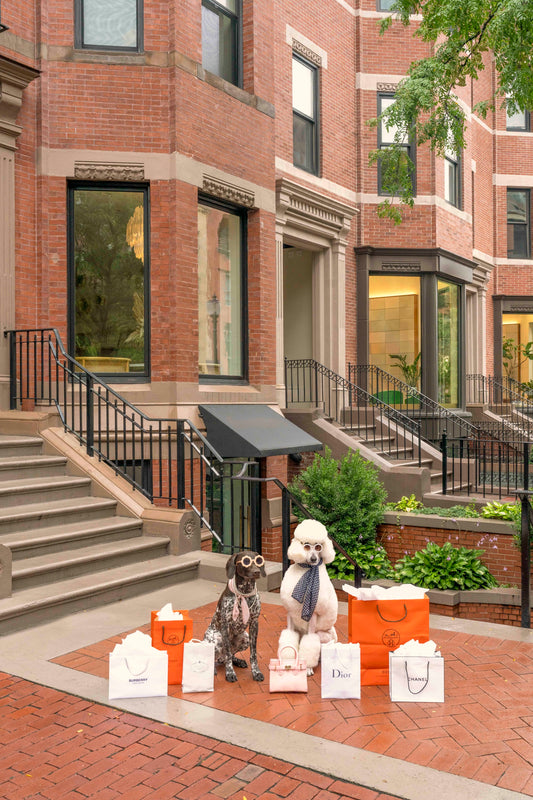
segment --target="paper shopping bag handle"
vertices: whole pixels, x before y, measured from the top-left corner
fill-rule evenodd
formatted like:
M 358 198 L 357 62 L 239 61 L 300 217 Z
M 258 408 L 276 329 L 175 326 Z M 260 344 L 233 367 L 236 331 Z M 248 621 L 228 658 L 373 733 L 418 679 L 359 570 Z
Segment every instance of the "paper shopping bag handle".
M 125 663 L 129 673 L 135 677 L 137 677 L 143 674 L 147 670 L 149 663 L 149 658 L 146 659 L 146 663 L 144 667 L 138 672 L 134 672 L 130 667 L 128 663 L 128 659 L 126 657 L 125 659 Z
M 404 615 L 401 617 L 397 619 L 389 619 L 385 617 L 384 617 L 379 608 L 379 602 L 377 605 L 377 610 L 379 615 L 383 621 L 388 622 L 399 622 L 406 618 L 408 611 L 407 613 L 407 608 L 405 602 L 404 605 Z
M 429 680 L 429 665 L 430 663 L 428 658 L 427 663 L 427 673 L 425 681 L 419 690 L 413 691 L 410 686 L 410 680 L 414 680 L 409 677 L 408 671 L 407 660 L 404 661 L 405 673 L 406 671 L 407 685 L 408 689 L 411 694 L 416 695 L 420 693 L 427 687 Z
M 183 644 L 185 637 L 187 629 L 187 627 L 185 624 L 183 631 L 183 636 L 180 641 L 176 642 L 170 642 L 165 641 L 165 627 L 163 624 L 162 629 L 162 643 L 168 646 L 178 646 L 182 644 Z

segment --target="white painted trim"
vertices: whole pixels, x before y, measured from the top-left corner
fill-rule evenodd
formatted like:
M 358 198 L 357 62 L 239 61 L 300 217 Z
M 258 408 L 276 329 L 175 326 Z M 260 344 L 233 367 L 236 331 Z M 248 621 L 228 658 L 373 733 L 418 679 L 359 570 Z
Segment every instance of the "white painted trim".
M 473 223 L 471 214 L 456 208 L 439 196 L 433 195 L 425 196 L 421 195 L 414 198 L 414 204 L 420 206 L 428 206 L 433 205 L 458 217 L 469 224 Z M 393 205 L 400 205 L 400 200 L 397 198 L 388 198 L 385 196 L 367 193 L 356 193 L 356 202 L 359 204 L 379 204 L 388 199 L 391 199 Z
M 503 174 L 493 174 L 493 185 L 498 186 L 528 188 L 533 186 L 533 175 Z
M 286 42 L 291 48 L 294 40 L 296 40 L 318 56 L 321 60 L 321 69 L 327 69 L 328 63 L 327 64 L 328 58 L 327 52 L 307 37 L 288 25 L 286 25 Z
M 391 74 L 378 74 L 362 73 L 356 73 L 356 88 L 365 91 L 377 91 L 377 87 L 378 83 L 384 83 L 397 84 L 406 77 L 405 75 Z
M 347 188 L 337 184 L 327 179 L 312 175 L 296 167 L 291 163 L 276 156 L 275 161 L 275 168 L 300 181 L 305 181 L 320 190 L 332 193 L 345 200 L 351 203 L 355 203 L 357 199 L 356 193 Z
M 533 265 L 533 259 L 517 259 L 499 258 L 495 258 L 494 261 L 495 265 L 499 265 L 520 267 L 524 267 L 531 268 Z
M 482 251 L 473 248 L 472 254 L 472 258 L 477 261 L 481 261 L 491 266 L 494 266 L 496 262 L 494 256 L 486 254 Z

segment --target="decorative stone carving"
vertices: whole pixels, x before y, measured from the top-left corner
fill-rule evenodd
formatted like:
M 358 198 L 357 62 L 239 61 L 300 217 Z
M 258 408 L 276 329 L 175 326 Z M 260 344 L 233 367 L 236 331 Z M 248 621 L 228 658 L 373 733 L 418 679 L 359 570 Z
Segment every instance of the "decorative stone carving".
M 386 92 L 395 93 L 398 87 L 398 83 L 382 82 L 378 82 L 376 87 L 378 92 Z
M 74 173 L 74 177 L 78 179 L 108 181 L 140 181 L 144 180 L 144 165 L 141 163 L 116 163 L 94 162 L 75 162 Z
M 178 538 L 178 552 L 181 554 L 201 549 L 201 530 L 199 518 L 194 512 L 185 512 L 181 518 L 179 523 Z
M 255 206 L 255 195 L 253 192 L 211 176 L 203 176 L 202 190 L 207 194 L 244 207 L 251 208 Z
M 402 262 L 382 262 L 382 269 L 385 270 L 403 272 L 421 272 L 421 263 L 419 262 L 408 263 Z
M 292 40 L 292 47 L 293 51 L 307 60 L 314 64 L 318 66 L 322 66 L 322 57 L 318 54 L 305 45 L 296 39 L 294 37 Z

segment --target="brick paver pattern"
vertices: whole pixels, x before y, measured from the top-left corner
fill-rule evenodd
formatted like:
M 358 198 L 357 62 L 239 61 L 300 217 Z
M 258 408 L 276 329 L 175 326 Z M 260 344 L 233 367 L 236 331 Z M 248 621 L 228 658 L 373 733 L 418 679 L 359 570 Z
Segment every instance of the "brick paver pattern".
M 327 776 L 239 747 L 85 700 L 8 675 L 0 672 L 0 797 L 4 800 L 112 800 L 116 798 L 162 800 L 275 800 L 289 797 L 293 800 L 399 800 L 399 798 Z
M 222 668 L 218 670 L 214 693 L 182 694 L 180 686 L 169 686 L 169 695 L 363 749 L 533 796 L 533 644 L 432 629 L 431 635 L 445 659 L 445 703 L 391 703 L 387 686 L 362 686 L 361 700 L 325 700 L 320 697 L 320 667 L 310 679 L 307 694 L 270 694 L 268 684 L 268 661 L 276 652 L 279 633 L 286 623 L 283 607 L 263 603 L 260 624 L 258 650 L 260 665 L 265 675 L 265 683 L 253 682 L 249 669 L 238 670 L 238 683 L 226 683 Z M 108 654 L 127 632 L 116 637 L 55 659 L 56 663 L 103 677 L 108 676 Z M 201 638 L 212 616 L 214 603 L 189 612 L 194 621 L 194 638 Z M 347 617 L 339 616 L 337 627 L 340 641 L 347 641 Z M 150 633 L 147 624 L 141 630 Z

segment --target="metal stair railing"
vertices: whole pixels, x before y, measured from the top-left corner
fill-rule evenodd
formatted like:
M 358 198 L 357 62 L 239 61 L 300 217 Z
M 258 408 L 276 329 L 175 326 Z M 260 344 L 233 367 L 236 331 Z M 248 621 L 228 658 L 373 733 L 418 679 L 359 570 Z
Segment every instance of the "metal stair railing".
M 234 543 L 233 530 L 229 542 L 225 529 L 223 482 L 229 480 L 243 487 L 246 482 L 274 482 L 282 492 L 283 569 L 288 568 L 287 553 L 292 521 L 292 508 L 295 504 L 305 518 L 311 516 L 307 510 L 278 478 L 264 478 L 243 474 L 250 463 L 238 464 L 239 472 L 234 474 L 232 464 L 228 475 L 228 464 L 192 422 L 187 419 L 153 418 L 146 415 L 65 351 L 59 332 L 54 328 L 4 331 L 4 337 L 9 339 L 10 383 L 10 409 L 38 404 L 55 406 L 63 425 L 86 449 L 87 454 L 104 462 L 152 502 L 164 502 L 179 509 L 189 508 L 210 532 L 220 550 L 261 549 L 261 519 L 252 513 L 250 534 Z M 356 561 L 330 536 L 336 549 L 344 555 L 353 566 L 355 586 L 361 586 L 362 573 Z M 215 495 L 220 506 L 216 529 L 211 512 L 215 504 Z
M 286 407 L 302 404 L 311 404 L 323 410 L 325 415 L 347 429 L 360 434 L 364 441 L 394 457 L 414 460 L 421 466 L 421 430 L 419 422 L 396 408 L 370 393 L 351 381 L 344 378 L 313 359 L 285 359 L 285 379 Z
M 450 438 L 458 438 L 475 439 L 480 435 L 476 426 L 431 398 L 424 395 L 418 389 L 393 376 L 375 365 L 359 365 L 349 364 L 348 368 L 350 380 L 355 375 L 358 384 L 366 388 L 371 395 L 382 398 L 387 398 L 389 402 L 394 401 L 394 406 L 407 416 L 419 421 L 421 428 L 421 435 L 423 439 L 434 446 L 438 446 L 444 429 Z
M 499 378 L 477 374 L 466 375 L 467 385 L 467 403 L 488 405 L 491 411 L 502 418 L 502 441 L 517 441 L 522 443 L 533 439 L 533 404 L 527 394 L 521 387 L 520 382 L 507 378 Z M 486 427 L 481 423 L 476 422 L 481 428 Z

